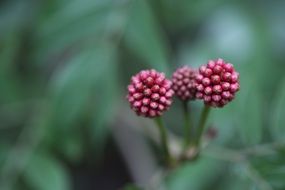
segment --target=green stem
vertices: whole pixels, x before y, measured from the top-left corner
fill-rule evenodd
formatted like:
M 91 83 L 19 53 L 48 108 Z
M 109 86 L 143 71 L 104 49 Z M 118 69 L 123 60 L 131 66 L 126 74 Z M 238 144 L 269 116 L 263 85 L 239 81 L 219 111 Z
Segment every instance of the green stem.
M 206 105 L 205 105 L 202 112 L 199 122 L 198 128 L 197 130 L 197 134 L 196 138 L 195 145 L 199 148 L 201 142 L 202 136 L 205 126 L 210 110 L 210 107 Z
M 172 161 L 172 160 L 169 150 L 168 143 L 168 139 L 167 135 L 166 130 L 163 125 L 162 119 L 159 117 L 158 117 L 154 119 L 159 131 L 161 140 L 161 144 L 162 148 L 167 164 L 171 165 Z
M 184 148 L 188 148 L 187 147 L 190 143 L 191 137 L 191 133 L 192 127 L 190 118 L 189 113 L 190 113 L 189 111 L 188 102 L 184 101 L 183 104 L 184 120 L 185 121 L 184 128 Z

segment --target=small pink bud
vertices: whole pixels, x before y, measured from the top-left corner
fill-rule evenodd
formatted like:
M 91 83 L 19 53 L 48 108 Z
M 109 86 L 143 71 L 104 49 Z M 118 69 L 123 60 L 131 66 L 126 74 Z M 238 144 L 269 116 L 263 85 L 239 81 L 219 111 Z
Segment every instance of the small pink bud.
M 231 82 L 234 83 L 238 82 L 239 76 L 237 73 L 233 73 L 231 77 Z
M 203 65 L 203 67 L 202 65 L 199 69 L 199 72 L 203 75 L 204 74 L 206 69 L 207 69 L 207 67 Z
M 154 82 L 154 79 L 152 77 L 148 77 L 145 81 L 147 86 L 150 86 L 148 87 L 153 86 Z
M 227 72 L 223 74 L 222 77 L 223 80 L 226 81 L 230 82 L 231 80 L 231 73 Z
M 212 70 L 207 68 L 204 73 L 205 78 L 206 77 L 210 77 L 212 75 L 213 71 Z
M 159 85 L 154 85 L 151 89 L 151 91 L 155 93 L 159 92 L 160 88 Z
M 141 99 L 143 96 L 144 95 L 140 93 L 137 93 L 133 94 L 133 97 L 137 100 Z
M 225 91 L 230 89 L 230 83 L 226 82 L 225 82 L 223 83 L 222 84 L 222 89 Z
M 166 88 L 162 87 L 159 89 L 159 93 L 162 95 L 164 95 L 166 92 Z
M 170 80 L 164 80 L 162 83 L 162 87 L 166 88 L 167 89 L 171 89 L 172 83 Z
M 148 107 L 144 106 L 142 106 L 140 111 L 143 113 L 147 113 L 149 109 Z
M 229 91 L 225 91 L 223 92 L 222 93 L 222 97 L 225 99 L 229 99 L 231 95 Z
M 136 90 L 141 92 L 142 90 L 143 92 L 143 84 L 141 83 L 136 83 L 135 86 Z
M 221 96 L 219 95 L 213 95 L 212 97 L 213 101 L 218 102 L 221 100 Z
M 159 104 L 158 108 L 161 112 L 162 111 L 165 109 L 165 106 L 161 104 Z
M 211 82 L 209 78 L 203 78 L 202 83 L 204 86 L 209 86 Z
M 208 95 L 212 94 L 212 88 L 208 86 L 208 87 L 205 88 L 204 92 L 207 96 Z
M 148 72 L 144 71 L 141 71 L 139 74 L 141 82 L 142 81 L 144 81 L 148 76 Z
M 216 65 L 214 61 L 213 60 L 209 60 L 208 64 L 207 65 L 208 68 L 213 69 L 215 66 Z
M 153 69 L 151 69 L 150 72 L 149 76 L 152 78 L 158 78 L 156 77 L 160 74 L 158 73 L 157 72 L 157 71 Z
M 233 83 L 235 84 L 231 84 L 230 91 L 233 93 L 237 92 L 239 89 L 239 84 L 237 83 Z
M 144 98 L 142 101 L 143 105 L 147 106 L 148 104 L 149 106 L 150 100 L 149 98 L 148 98 Z
M 143 94 L 146 96 L 150 96 L 152 93 L 151 89 L 148 88 L 144 90 Z
M 162 77 L 158 78 L 155 80 L 155 83 L 161 85 L 161 84 L 164 80 L 164 78 Z
M 151 99 L 157 101 L 155 100 L 159 100 L 160 97 L 159 94 L 155 93 L 151 95 Z
M 223 90 L 221 86 L 220 85 L 216 85 L 214 86 L 213 87 L 213 91 L 217 94 L 223 93 L 222 92 Z
M 131 103 L 133 103 L 135 100 L 133 96 L 129 97 L 127 97 L 128 101 Z
M 156 109 L 158 106 L 159 105 L 155 102 L 151 102 L 150 105 L 150 106 L 152 109 Z
M 204 79 L 203 75 L 199 74 L 197 74 L 196 77 L 196 81 L 200 83 L 201 82 L 202 82 L 203 77 Z
M 187 87 L 186 86 L 182 86 L 180 89 L 180 91 L 184 93 L 186 91 Z
M 135 101 L 133 105 L 135 106 L 133 107 L 140 107 L 141 105 L 141 101 Z
M 172 91 L 168 91 L 165 95 L 168 99 L 169 98 L 173 96 L 173 95 Z
M 220 65 L 216 65 L 213 69 L 213 72 L 216 74 L 220 74 L 223 70 L 223 69 Z
M 164 96 L 160 98 L 160 103 L 165 104 L 167 100 Z
M 204 96 L 204 101 L 206 102 L 210 102 L 211 100 L 211 96 L 205 95 Z
M 224 65 L 225 70 L 228 72 L 232 73 L 234 69 L 232 64 L 228 63 Z
M 172 104 L 172 100 L 166 100 L 165 105 L 169 106 L 168 107 Z
M 211 82 L 214 84 L 220 84 L 220 76 L 218 75 L 212 75 L 211 78 Z
M 200 85 L 197 85 L 196 89 L 197 87 L 197 91 L 202 92 L 200 91 L 204 91 L 204 86 L 202 84 L 198 84 Z
M 133 84 L 141 82 L 140 81 L 138 77 L 139 76 L 133 76 L 131 79 L 131 80 Z
M 129 85 L 128 87 L 128 91 L 131 93 L 135 93 L 136 90 L 133 85 Z
M 225 64 L 224 63 L 224 60 L 220 58 L 218 58 L 218 61 L 217 59 L 216 64 L 221 65 Z
M 184 78 L 182 79 L 184 84 L 187 85 L 189 84 L 191 80 L 188 78 Z
M 204 94 L 200 92 L 197 92 L 196 94 L 196 98 L 199 99 L 203 99 Z

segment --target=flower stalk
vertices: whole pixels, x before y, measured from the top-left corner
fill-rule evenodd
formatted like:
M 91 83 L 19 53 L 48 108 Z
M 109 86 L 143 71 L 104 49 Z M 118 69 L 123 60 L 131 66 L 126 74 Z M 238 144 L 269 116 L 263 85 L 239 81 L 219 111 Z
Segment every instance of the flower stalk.
M 158 118 L 154 118 L 154 120 L 158 129 L 160 134 L 160 138 L 162 149 L 165 159 L 167 165 L 169 166 L 173 165 L 173 160 L 170 153 L 169 146 L 168 138 L 167 133 L 162 121 L 161 117 L 156 117 Z
M 205 128 L 205 127 L 210 111 L 210 106 L 204 105 L 204 107 L 201 114 L 197 130 L 196 138 L 195 143 L 195 145 L 198 149 L 200 146 L 203 132 Z
M 191 141 L 192 129 L 192 125 L 190 116 L 190 112 L 189 108 L 188 103 L 187 101 L 183 101 L 182 106 L 183 106 L 184 118 L 184 140 L 183 144 L 185 150 L 189 145 Z

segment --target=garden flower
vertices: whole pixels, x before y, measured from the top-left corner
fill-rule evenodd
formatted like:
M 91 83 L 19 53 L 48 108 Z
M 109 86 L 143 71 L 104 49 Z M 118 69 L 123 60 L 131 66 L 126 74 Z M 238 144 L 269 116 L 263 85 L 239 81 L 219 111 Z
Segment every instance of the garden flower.
M 196 83 L 195 79 L 196 77 L 197 71 L 187 66 L 182 66 L 184 67 L 179 68 L 173 73 L 172 77 L 172 81 L 173 83 L 172 88 L 174 91 L 176 96 L 183 101 L 193 100 L 197 97 L 195 97 L 196 93 Z
M 206 105 L 214 107 L 222 107 L 234 99 L 235 93 L 239 90 L 240 86 L 239 81 L 239 73 L 235 71 L 235 70 L 232 64 L 226 62 L 222 59 L 218 59 L 214 61 L 210 60 L 207 65 L 202 65 L 199 69 L 199 73 L 196 77 L 197 86 L 196 87 L 197 92 L 196 93 L 196 98 L 203 100 Z
M 164 73 L 157 72 L 157 71 L 153 69 L 151 70 L 143 70 L 141 71 L 131 78 L 131 83 L 128 87 L 128 93 L 127 98 L 130 104 L 130 106 L 138 115 L 151 118 L 161 116 L 164 111 L 168 110 L 168 109 L 172 103 L 172 98 L 175 92 L 171 88 L 172 82 L 166 78 Z

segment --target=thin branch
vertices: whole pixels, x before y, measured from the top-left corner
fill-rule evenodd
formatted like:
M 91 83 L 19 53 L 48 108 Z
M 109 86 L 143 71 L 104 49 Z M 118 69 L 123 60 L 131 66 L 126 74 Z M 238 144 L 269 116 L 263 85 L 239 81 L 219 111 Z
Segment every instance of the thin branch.
M 276 150 L 283 148 L 285 148 L 285 142 L 281 141 L 282 142 L 274 142 L 266 144 L 263 144 L 247 148 L 243 150 L 241 150 L 242 155 L 243 154 L 257 156 L 271 155 L 276 153 Z
M 273 190 L 273 189 L 269 183 L 264 179 L 263 178 L 255 168 L 251 166 L 252 165 L 247 162 L 243 162 L 245 163 L 243 164 L 245 167 L 245 172 L 250 179 L 255 182 L 255 183 L 259 188 L 257 189 L 264 190 Z
M 221 147 L 217 146 L 211 146 L 211 148 L 208 148 L 201 152 L 202 155 L 208 156 L 217 159 L 232 162 L 240 162 L 244 160 L 245 160 L 245 156 L 241 154 L 237 151 Z

